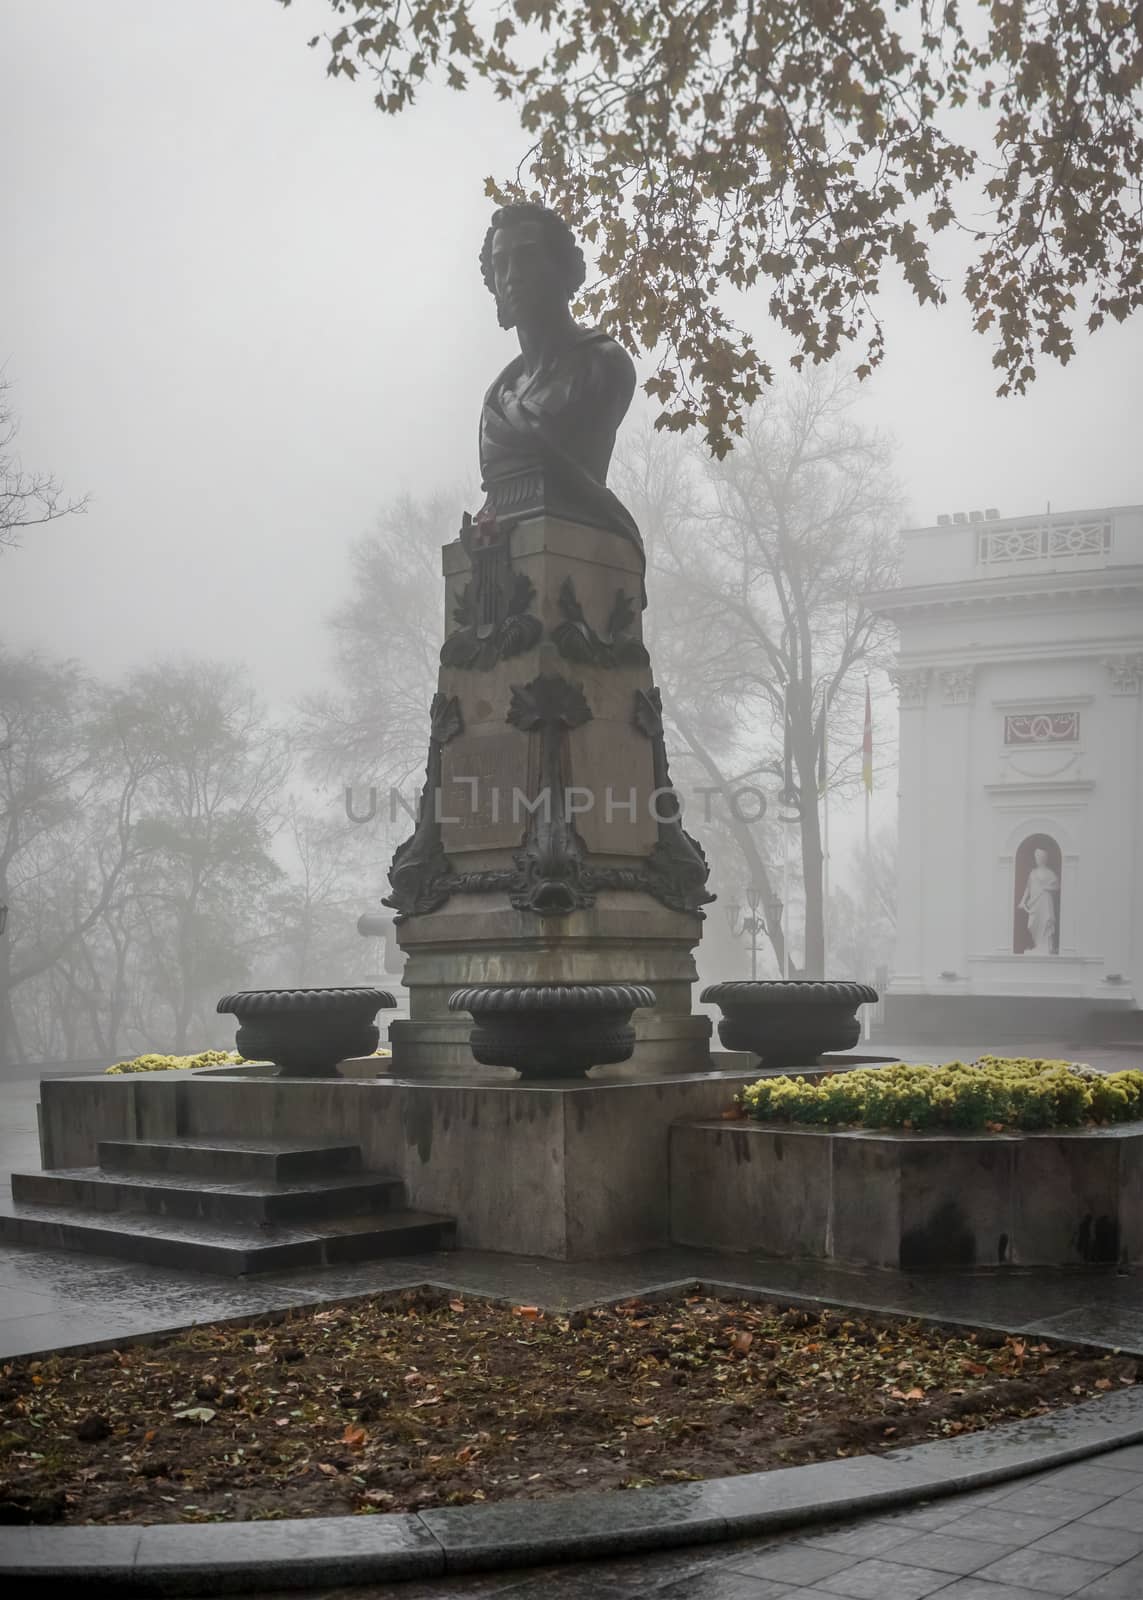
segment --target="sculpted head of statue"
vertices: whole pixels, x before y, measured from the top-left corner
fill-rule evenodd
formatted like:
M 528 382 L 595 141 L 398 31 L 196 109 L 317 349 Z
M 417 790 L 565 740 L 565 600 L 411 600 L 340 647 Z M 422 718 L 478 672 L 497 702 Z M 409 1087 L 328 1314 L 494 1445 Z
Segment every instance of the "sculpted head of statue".
M 539 204 L 522 202 L 501 207 L 493 215 L 479 258 L 484 282 L 496 298 L 499 322 L 506 329 L 522 324 L 570 323 L 568 304 L 582 284 L 586 274 L 584 256 L 570 227 L 556 212 Z
M 586 278 L 585 258 L 570 227 L 556 211 L 535 203 L 515 203 L 494 211 L 479 256 L 484 283 L 495 297 L 500 325 L 515 332 L 520 353 L 506 365 L 485 395 L 480 424 L 480 461 L 486 500 L 481 512 L 507 525 L 541 514 L 612 531 L 635 544 L 642 559 L 642 542 L 633 518 L 605 483 L 618 427 L 630 405 L 637 378 L 631 357 L 605 330 L 578 326 L 569 305 Z

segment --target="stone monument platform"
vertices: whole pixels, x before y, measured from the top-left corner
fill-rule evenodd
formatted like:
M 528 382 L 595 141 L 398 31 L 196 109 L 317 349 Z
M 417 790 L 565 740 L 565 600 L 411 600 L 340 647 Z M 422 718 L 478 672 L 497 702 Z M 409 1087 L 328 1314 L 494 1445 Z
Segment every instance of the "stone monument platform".
M 630 1253 L 670 1243 L 670 1133 L 674 1123 L 718 1117 L 757 1070 L 711 1071 L 634 1080 L 490 1081 L 468 1074 L 447 1080 L 278 1078 L 239 1066 L 192 1073 L 46 1080 L 41 1084 L 40 1133 L 44 1170 L 97 1168 L 102 1145 L 117 1141 L 220 1140 L 285 1141 L 320 1137 L 360 1147 L 362 1167 L 399 1183 L 410 1212 L 454 1220 L 457 1246 L 572 1262 Z

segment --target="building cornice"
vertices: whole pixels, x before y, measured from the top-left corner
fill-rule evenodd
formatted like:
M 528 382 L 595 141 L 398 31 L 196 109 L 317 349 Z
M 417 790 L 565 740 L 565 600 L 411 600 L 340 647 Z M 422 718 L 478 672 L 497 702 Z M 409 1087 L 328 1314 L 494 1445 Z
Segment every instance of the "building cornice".
M 1143 565 L 1124 565 L 1077 571 L 1009 574 L 1002 576 L 906 587 L 867 594 L 862 599 L 867 609 L 880 615 L 928 614 L 967 609 L 1032 608 L 1045 603 L 1106 602 L 1111 596 L 1127 598 L 1143 594 Z

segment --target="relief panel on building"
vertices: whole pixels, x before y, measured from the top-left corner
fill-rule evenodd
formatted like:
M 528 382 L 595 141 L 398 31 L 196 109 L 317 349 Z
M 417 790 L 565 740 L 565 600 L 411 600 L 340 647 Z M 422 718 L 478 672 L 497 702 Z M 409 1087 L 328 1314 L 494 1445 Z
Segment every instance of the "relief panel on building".
M 1080 733 L 1080 719 L 1078 711 L 1048 711 L 1004 716 L 1004 744 L 1009 747 L 1078 743 Z

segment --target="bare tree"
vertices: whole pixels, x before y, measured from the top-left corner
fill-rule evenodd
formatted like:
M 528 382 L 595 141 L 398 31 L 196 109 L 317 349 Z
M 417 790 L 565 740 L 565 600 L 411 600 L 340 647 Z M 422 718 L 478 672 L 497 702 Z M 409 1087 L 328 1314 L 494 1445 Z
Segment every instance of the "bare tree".
M 781 792 L 784 815 L 796 817 L 806 909 L 804 972 L 820 976 L 824 962 L 823 853 L 818 798 L 820 782 L 837 785 L 856 773 L 864 669 L 881 662 L 889 641 L 885 623 L 864 609 L 862 595 L 893 583 L 899 499 L 887 442 L 854 419 L 855 384 L 824 368 L 768 395 L 748 416 L 742 438 L 723 462 L 700 457 L 667 439 L 627 462 L 628 494 L 648 541 L 655 660 L 665 682 L 664 701 L 681 742 L 723 793 L 750 774 L 766 773 Z M 761 893 L 768 930 L 781 966 L 786 962 L 778 892 L 758 833 L 738 822 L 734 832 L 752 880 Z M 828 729 L 829 770 L 821 771 Z
M 857 860 L 855 877 L 851 886 L 835 885 L 829 894 L 831 969 L 836 976 L 869 982 L 878 967 L 891 961 L 896 922 L 896 830 L 880 830 L 872 839 L 868 856 L 863 850 Z
M 382 509 L 373 532 L 356 540 L 350 548 L 350 598 L 330 617 L 339 690 L 304 701 L 299 740 L 313 774 L 342 786 L 376 783 L 403 785 L 423 770 L 428 728 L 428 708 L 436 683 L 444 624 L 440 550 L 456 534 L 463 495 L 443 492 L 420 502 L 405 496 Z
M 377 950 L 358 934 L 356 925 L 363 908 L 362 880 L 368 871 L 369 838 L 339 811 L 314 814 L 292 796 L 287 806 L 282 837 L 285 876 L 267 899 L 264 946 L 258 958 L 259 969 L 274 973 L 277 981 L 293 986 L 372 981 L 377 967 Z
M 139 670 L 110 699 L 106 716 L 127 749 L 148 762 L 148 771 L 140 792 L 135 843 L 149 857 L 149 870 L 136 895 L 147 927 L 152 984 L 171 1009 L 171 1048 L 180 1053 L 189 1047 L 192 1025 L 211 1026 L 205 1007 L 221 989 L 241 981 L 248 967 L 245 932 L 263 894 L 282 874 L 269 849 L 278 822 L 291 757 L 287 742 L 267 721 L 265 710 L 242 671 L 212 662 L 194 661 Z
M 22 1055 L 13 1002 L 15 992 L 75 953 L 80 943 L 119 900 L 136 846 L 133 817 L 150 758 L 146 750 L 130 750 L 95 731 L 95 691 L 74 666 L 0 651 L 0 901 L 10 906 L 10 926 L 0 940 L 0 1068 Z
M 60 485 L 52 474 L 25 470 L 14 447 L 19 426 L 10 399 L 11 383 L 0 373 L 0 549 L 17 545 L 22 529 L 86 510 L 88 502 L 87 496 L 78 499 L 65 497 Z

